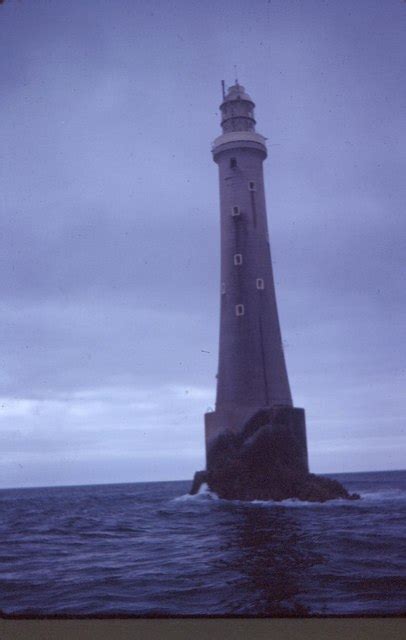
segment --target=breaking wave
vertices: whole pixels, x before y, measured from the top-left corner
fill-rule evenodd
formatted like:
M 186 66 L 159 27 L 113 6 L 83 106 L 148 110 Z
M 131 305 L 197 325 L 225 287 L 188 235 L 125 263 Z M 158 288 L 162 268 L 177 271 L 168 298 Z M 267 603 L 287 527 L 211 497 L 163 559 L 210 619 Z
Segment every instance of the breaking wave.
M 216 493 L 211 491 L 208 486 L 207 483 L 203 483 L 200 487 L 198 493 L 194 494 L 184 494 L 180 496 L 173 499 L 172 502 L 188 502 L 193 501 L 191 502 L 213 500 L 219 501 L 220 499 Z

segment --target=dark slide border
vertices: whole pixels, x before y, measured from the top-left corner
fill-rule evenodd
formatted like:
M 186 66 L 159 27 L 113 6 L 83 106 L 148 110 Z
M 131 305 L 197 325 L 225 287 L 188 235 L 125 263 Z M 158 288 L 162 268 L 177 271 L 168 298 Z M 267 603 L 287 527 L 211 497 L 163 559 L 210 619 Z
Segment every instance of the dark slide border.
M 153 620 L 140 619 L 136 620 L 117 619 L 113 620 L 15 620 L 0 620 L 0 639 L 5 640 L 10 638 L 17 640 L 67 640 L 71 638 L 75 640 L 123 640 L 129 638 L 133 639 L 152 640 L 156 638 L 168 640 L 221 640 L 228 638 L 235 640 L 314 640 L 320 638 L 320 640 L 396 640 L 406 638 L 406 618 L 394 618 L 310 619 L 281 619 L 269 620 L 259 619 L 255 620 L 239 619 L 182 619 Z

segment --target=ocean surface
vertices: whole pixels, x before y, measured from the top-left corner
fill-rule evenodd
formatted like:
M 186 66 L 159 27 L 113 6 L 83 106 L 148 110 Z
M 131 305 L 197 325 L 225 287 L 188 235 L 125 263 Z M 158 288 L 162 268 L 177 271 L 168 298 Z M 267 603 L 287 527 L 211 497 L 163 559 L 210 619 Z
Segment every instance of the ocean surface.
M 0 609 L 3 615 L 44 616 L 48 615 L 197 616 L 267 616 L 405 615 L 406 609 L 406 471 L 334 475 L 349 489 L 361 494 L 362 500 L 350 502 L 338 500 L 323 504 L 315 504 L 286 501 L 282 503 L 223 501 L 206 491 L 193 497 L 187 495 L 191 482 L 169 482 L 0 490 Z

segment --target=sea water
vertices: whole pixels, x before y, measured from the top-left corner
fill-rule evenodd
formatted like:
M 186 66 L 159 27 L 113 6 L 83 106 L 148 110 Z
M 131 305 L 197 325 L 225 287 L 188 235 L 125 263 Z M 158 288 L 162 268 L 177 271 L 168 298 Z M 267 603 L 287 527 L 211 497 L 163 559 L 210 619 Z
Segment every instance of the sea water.
M 168 482 L 1 490 L 0 495 L 0 611 L 5 615 L 45 616 L 49 615 L 162 616 L 261 616 L 401 615 L 406 612 L 406 471 L 340 474 L 335 476 L 349 491 L 361 493 L 361 501 L 336 500 L 322 504 L 306 503 L 290 500 L 280 503 L 223 501 L 203 487 L 197 496 L 187 495 L 191 482 Z

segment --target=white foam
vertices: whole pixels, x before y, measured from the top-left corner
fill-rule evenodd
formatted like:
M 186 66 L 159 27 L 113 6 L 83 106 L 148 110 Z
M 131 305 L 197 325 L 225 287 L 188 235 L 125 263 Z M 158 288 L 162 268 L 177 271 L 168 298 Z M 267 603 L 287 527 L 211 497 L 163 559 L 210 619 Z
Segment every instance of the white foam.
M 393 500 L 405 500 L 406 496 L 405 492 L 400 489 L 389 489 L 385 490 L 356 491 L 360 494 L 360 500 L 349 500 L 345 498 L 338 498 L 321 502 L 303 501 L 296 499 L 287 499 L 279 502 L 271 501 L 264 501 L 256 500 L 251 502 L 251 504 L 257 504 L 265 506 L 279 506 L 299 508 L 302 507 L 308 507 L 351 506 L 355 507 L 361 505 L 366 502 L 377 502 Z M 349 491 L 352 493 L 353 489 Z
M 339 505 L 346 506 L 356 504 L 359 500 L 349 501 L 348 499 L 340 498 L 329 500 L 323 502 L 315 501 L 305 501 L 297 499 L 292 498 L 279 501 L 275 501 L 271 500 L 267 501 L 263 500 L 256 500 L 249 502 L 252 504 L 264 506 L 269 507 L 286 507 L 290 508 L 321 507 L 335 506 Z
M 266 500 L 255 500 L 251 501 L 233 500 L 228 500 L 225 502 L 242 505 L 249 505 L 266 507 L 305 508 L 310 507 L 315 508 L 324 507 L 324 508 L 341 506 L 346 507 L 350 506 L 355 507 L 367 502 L 405 499 L 406 495 L 405 492 L 399 489 L 390 489 L 379 491 L 366 491 L 360 492 L 360 500 L 350 500 L 343 498 L 337 498 L 323 502 L 311 501 L 303 501 L 298 499 L 292 498 L 280 501 Z M 187 494 L 175 498 L 172 500 L 178 502 L 195 501 L 207 501 L 220 500 L 218 495 L 210 490 L 207 484 L 203 483 L 200 487 L 198 493 L 193 495 Z
M 213 500 L 220 500 L 216 493 L 211 491 L 206 483 L 202 483 L 197 494 L 187 494 L 174 498 L 173 501 L 180 502 L 190 501 Z
M 380 501 L 406 499 L 406 494 L 404 490 L 393 488 L 395 489 L 371 490 L 366 490 L 361 493 L 361 497 L 369 501 Z

